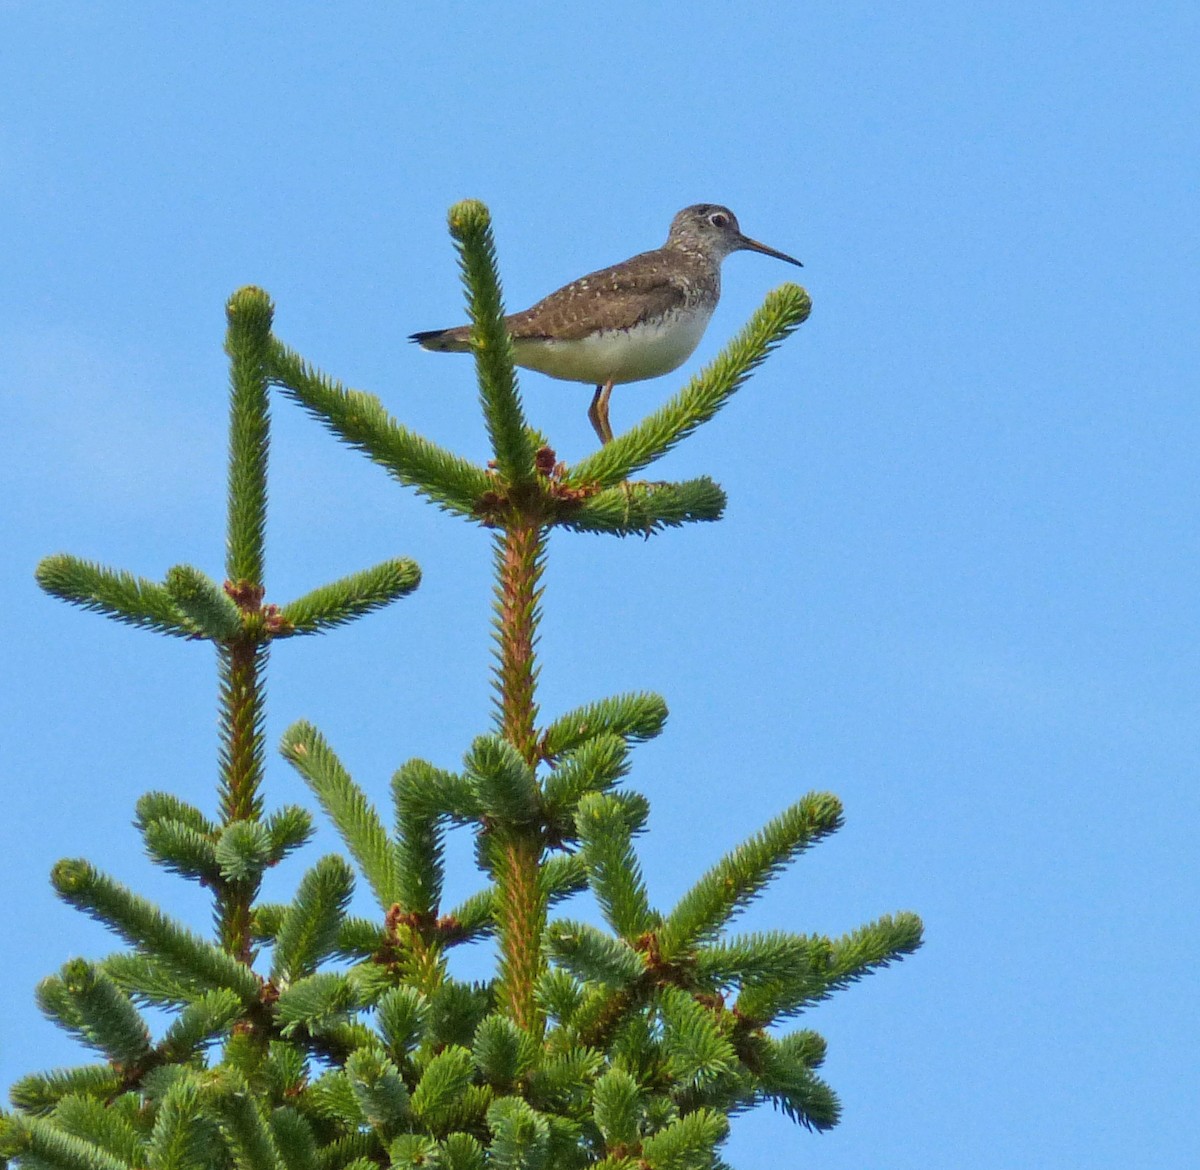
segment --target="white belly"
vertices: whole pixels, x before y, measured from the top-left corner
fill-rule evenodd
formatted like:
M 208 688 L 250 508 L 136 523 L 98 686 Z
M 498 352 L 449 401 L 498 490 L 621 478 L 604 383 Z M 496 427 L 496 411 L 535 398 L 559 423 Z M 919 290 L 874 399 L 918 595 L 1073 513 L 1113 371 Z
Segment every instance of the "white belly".
M 560 379 L 600 385 L 609 381 L 620 384 L 656 377 L 676 369 L 694 352 L 711 316 L 712 309 L 699 308 L 688 312 L 676 314 L 659 322 L 639 324 L 631 330 L 600 332 L 576 341 L 523 340 L 514 342 L 514 357 L 516 364 Z

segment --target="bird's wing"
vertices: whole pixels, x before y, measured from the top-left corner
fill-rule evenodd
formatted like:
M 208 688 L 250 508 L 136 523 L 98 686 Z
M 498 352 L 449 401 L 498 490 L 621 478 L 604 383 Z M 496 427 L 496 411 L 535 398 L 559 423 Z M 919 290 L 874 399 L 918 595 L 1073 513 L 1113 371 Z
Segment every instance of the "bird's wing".
M 525 311 L 506 317 L 506 326 L 514 340 L 531 340 L 548 337 L 560 340 L 577 340 L 595 331 L 600 302 L 606 327 L 614 329 L 629 329 L 648 318 L 657 318 L 684 307 L 688 299 L 688 288 L 675 271 L 665 266 L 657 253 L 643 253 L 620 265 L 594 272 L 563 287 Z

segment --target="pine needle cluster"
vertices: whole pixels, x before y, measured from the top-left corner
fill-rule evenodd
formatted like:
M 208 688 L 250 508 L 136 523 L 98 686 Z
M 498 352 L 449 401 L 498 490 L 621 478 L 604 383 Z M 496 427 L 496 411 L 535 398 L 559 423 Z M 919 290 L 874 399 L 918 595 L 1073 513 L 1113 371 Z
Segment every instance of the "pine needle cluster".
M 211 893 L 215 933 L 203 938 L 84 859 L 60 861 L 51 877 L 59 897 L 111 929 L 124 946 L 106 959 L 73 958 L 36 989 L 42 1012 L 95 1054 L 94 1062 L 21 1078 L 0 1121 L 0 1154 L 31 1170 L 371 1170 L 384 1166 L 461 1170 L 718 1170 L 730 1116 L 765 1101 L 815 1131 L 838 1121 L 838 1099 L 818 1074 L 826 1044 L 816 1032 L 786 1026 L 809 1006 L 918 947 L 922 925 L 912 913 L 883 917 L 844 936 L 732 932 L 736 918 L 781 870 L 843 823 L 839 800 L 822 792 L 804 796 L 701 876 L 672 909 L 654 905 L 634 845 L 648 817 L 648 801 L 626 784 L 633 748 L 663 731 L 667 707 L 647 692 L 601 699 L 541 723 L 536 700 L 536 650 L 546 538 L 551 529 L 642 536 L 721 515 L 725 497 L 709 478 L 671 484 L 629 480 L 715 414 L 776 345 L 808 315 L 808 296 L 796 286 L 778 288 L 725 352 L 660 411 L 570 469 L 526 422 L 506 333 L 489 218 L 481 203 L 465 202 L 449 215 L 469 302 L 482 410 L 495 459 L 480 467 L 405 429 L 373 397 L 325 377 L 273 336 L 271 302 L 259 289 L 243 289 L 228 302 L 231 409 L 227 561 L 222 584 L 190 565 L 172 567 L 158 583 L 60 554 L 42 562 L 37 580 L 49 594 L 132 626 L 215 646 L 222 726 L 215 816 L 158 790 L 138 801 L 135 824 L 153 861 Z M 263 546 L 272 387 L 437 506 L 491 532 L 496 557 L 495 720 L 453 770 L 410 759 L 390 779 L 391 813 L 382 816 L 315 726 L 300 721 L 287 730 L 281 748 L 340 835 L 348 858 L 323 856 L 302 875 L 290 903 L 261 900 L 262 876 L 310 839 L 313 824 L 305 809 L 264 805 L 263 697 L 267 654 L 276 640 L 331 631 L 406 596 L 420 581 L 416 564 L 400 558 L 333 581 L 287 603 L 268 603 Z M 471 833 L 484 886 L 459 906 L 443 905 L 448 832 Z M 468 984 L 449 973 L 453 948 L 493 938 L 498 958 L 494 979 Z M 593 895 L 604 925 L 569 917 L 559 908 L 584 889 Z M 349 912 L 356 881 L 370 889 L 376 909 L 364 917 Z M 156 1036 L 145 1011 L 170 1021 Z

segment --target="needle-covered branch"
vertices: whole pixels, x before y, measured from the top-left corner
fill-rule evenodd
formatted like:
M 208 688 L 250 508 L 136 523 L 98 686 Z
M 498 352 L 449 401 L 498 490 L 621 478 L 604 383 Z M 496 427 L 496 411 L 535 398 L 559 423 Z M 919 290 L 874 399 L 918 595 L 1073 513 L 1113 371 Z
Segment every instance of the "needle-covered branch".
M 226 642 L 238 637 L 243 631 L 242 614 L 227 592 L 199 570 L 187 565 L 178 565 L 167 571 L 165 586 L 176 606 L 190 624 L 211 641 Z
M 281 1157 L 270 1126 L 263 1114 L 263 1103 L 260 1094 L 256 1093 L 240 1074 L 232 1069 L 223 1070 L 222 1079 L 210 1094 L 210 1099 L 222 1133 L 230 1147 L 238 1170 L 288 1170 Z
M 495 479 L 484 469 L 411 432 L 392 417 L 375 395 L 348 389 L 314 369 L 290 349 L 276 341 L 270 356 L 271 381 L 314 416 L 342 441 L 365 454 L 403 484 L 413 488 L 444 509 L 476 521 L 479 501 L 495 488 Z
M 559 756 L 553 769 L 545 779 L 543 786 L 543 801 L 547 819 L 555 835 L 566 843 L 578 837 L 575 821 L 577 809 L 582 798 L 588 794 L 606 792 L 628 774 L 630 767 L 628 743 L 620 735 L 602 734 Z
M 244 1017 L 245 1010 L 238 996 L 227 989 L 217 989 L 205 993 L 184 1008 L 169 1027 L 159 1045 L 159 1050 L 165 1060 L 183 1062 L 193 1059 L 206 1044 L 228 1033 L 235 1023 Z
M 128 1065 L 144 1059 L 150 1051 L 150 1035 L 146 1024 L 129 998 L 102 970 L 83 959 L 73 959 L 64 965 L 59 975 L 42 980 L 37 989 L 37 1000 L 42 1011 L 89 1046 L 97 1050 L 113 1062 Z
M 693 522 L 711 522 L 721 519 L 726 503 L 725 492 L 707 476 L 679 483 L 650 483 L 628 482 L 616 487 L 610 487 L 585 500 L 576 507 L 562 510 L 556 520 L 556 526 L 574 532 L 646 537 Z
M 490 216 L 486 206 L 475 200 L 465 200 L 452 207 L 449 214 L 450 231 L 456 243 L 471 325 L 471 347 L 475 357 L 481 404 L 497 468 L 509 489 L 534 483 L 535 448 L 520 399 L 513 362 L 512 343 L 504 322 L 504 311 Z
M 345 844 L 373 891 L 380 906 L 386 911 L 397 899 L 396 860 L 394 847 L 378 815 L 328 744 L 316 729 L 306 722 L 298 722 L 288 729 L 281 745 L 281 753 L 297 769 L 337 828 Z
M 27 1161 L 50 1170 L 134 1170 L 130 1163 L 110 1153 L 98 1144 L 75 1136 L 49 1120 L 33 1116 L 7 1117 L 3 1137 L 3 1153 L 20 1157 L 23 1164 Z
M 842 805 L 832 794 L 817 793 L 808 795 L 775 819 L 707 872 L 680 901 L 665 922 L 660 937 L 663 954 L 669 958 L 680 954 L 684 949 L 715 937 L 731 917 L 747 905 L 773 877 L 801 852 L 838 829 L 842 822 Z
M 316 971 L 320 963 L 336 951 L 340 930 L 353 890 L 353 875 L 346 863 L 338 856 L 326 856 L 308 871 L 301 881 L 295 898 L 285 913 L 276 937 L 270 977 L 277 986 L 286 986 Z
M 255 1002 L 261 991 L 261 982 L 251 969 L 168 918 L 149 902 L 139 897 L 83 860 L 64 860 L 55 865 L 51 875 L 54 888 L 61 898 L 119 934 L 131 944 L 144 950 L 185 979 L 193 980 L 212 988 L 224 987 L 236 992 L 244 1003 Z
M 756 1067 L 759 1093 L 778 1107 L 792 1120 L 814 1131 L 825 1131 L 836 1125 L 840 1117 L 841 1107 L 836 1095 L 828 1085 L 811 1070 L 824 1062 L 825 1042 L 813 1032 L 800 1032 L 778 1039 L 764 1037 L 756 1054 Z
M 746 980 L 737 1001 L 738 1011 L 745 1018 L 766 1025 L 791 1017 L 873 972 L 886 967 L 912 953 L 921 945 L 922 926 L 918 917 L 910 912 L 885 916 L 837 940 L 815 940 L 807 962 L 799 962 L 788 970 L 757 980 Z
M 397 771 L 391 781 L 397 833 L 395 859 L 398 904 L 409 913 L 430 917 L 437 915 L 444 879 L 444 826 L 448 816 L 445 808 L 444 781 L 454 782 L 457 778 L 442 772 L 421 760 L 412 760 Z
M 718 412 L 776 346 L 810 315 L 811 300 L 803 288 L 788 283 L 771 292 L 745 328 L 727 345 L 720 355 L 660 410 L 571 468 L 569 479 L 576 484 L 595 482 L 605 486 L 616 485 L 657 459 Z
M 657 694 L 641 692 L 604 699 L 569 711 L 552 722 L 544 731 L 541 748 L 544 757 L 551 758 L 580 746 L 595 737 L 610 734 L 620 736 L 629 743 L 645 742 L 659 735 L 665 726 L 668 710 L 664 699 Z
M 66 554 L 58 554 L 43 559 L 36 569 L 36 581 L 45 592 L 69 603 L 126 624 L 177 637 L 196 638 L 204 636 L 202 631 L 182 613 L 170 591 L 163 585 L 121 570 L 115 570 Z
M 599 793 L 591 793 L 580 799 L 576 815 L 576 822 L 590 885 L 608 924 L 627 943 L 633 944 L 647 931 L 658 925 L 658 919 L 651 909 L 639 863 L 633 850 L 630 831 L 622 807 L 612 797 Z
M 562 919 L 553 922 L 547 932 L 547 944 L 550 956 L 578 978 L 622 990 L 645 973 L 644 959 L 626 943 L 584 923 Z
M 228 493 L 227 576 L 233 582 L 262 583 L 264 572 L 264 549 L 267 497 L 267 468 L 269 437 L 268 360 L 272 347 L 271 330 L 274 309 L 266 292 L 251 286 L 234 293 L 227 305 L 226 351 L 230 359 L 230 419 Z
M 311 634 L 325 631 L 347 623 L 383 607 L 415 590 L 420 582 L 421 575 L 419 567 L 413 560 L 393 559 L 313 590 L 282 607 L 280 614 L 288 633 Z
M 101 1064 L 91 1064 L 27 1075 L 16 1081 L 9 1091 L 9 1098 L 14 1107 L 32 1115 L 45 1115 L 66 1097 L 81 1096 L 105 1100 L 120 1090 L 122 1075 L 108 1062 Z

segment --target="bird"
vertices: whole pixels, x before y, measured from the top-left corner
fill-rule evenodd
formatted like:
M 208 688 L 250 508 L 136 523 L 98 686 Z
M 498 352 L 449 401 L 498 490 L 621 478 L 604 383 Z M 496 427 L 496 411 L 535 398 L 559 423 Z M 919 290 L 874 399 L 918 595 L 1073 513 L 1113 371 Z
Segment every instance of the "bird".
M 603 446 L 614 438 L 608 415 L 613 386 L 659 377 L 680 367 L 698 346 L 720 297 L 720 263 L 734 251 L 755 251 L 803 268 L 800 261 L 744 235 L 732 210 L 719 204 L 701 203 L 685 207 L 673 217 L 665 244 L 572 281 L 527 309 L 503 318 L 512 342 L 514 364 L 558 379 L 595 385 L 587 416 Z M 470 352 L 471 325 L 411 333 L 409 340 L 433 352 Z

